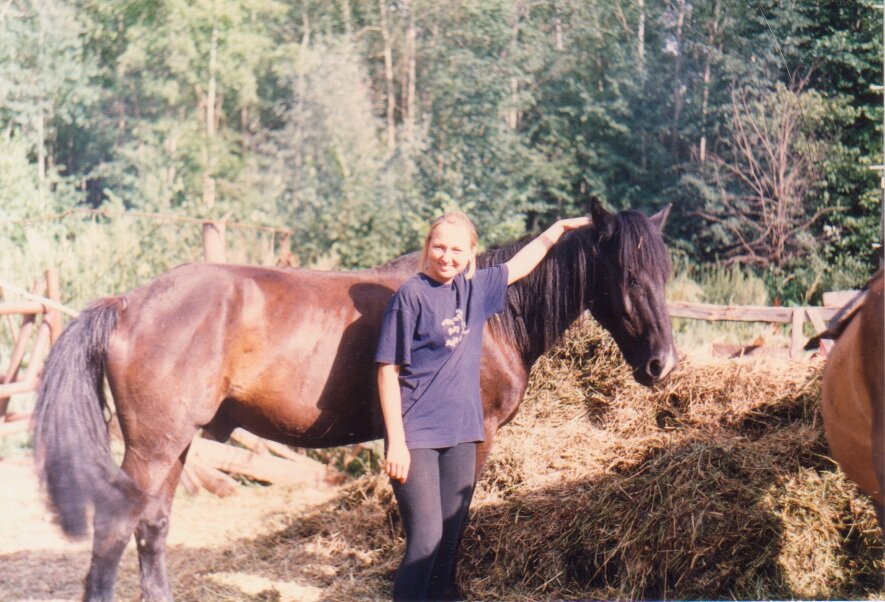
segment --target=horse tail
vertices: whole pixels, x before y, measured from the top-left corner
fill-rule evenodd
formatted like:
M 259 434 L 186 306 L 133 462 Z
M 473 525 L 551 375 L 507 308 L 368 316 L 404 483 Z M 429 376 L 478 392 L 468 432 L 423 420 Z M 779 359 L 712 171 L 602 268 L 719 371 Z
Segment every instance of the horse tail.
M 33 417 L 34 445 L 37 472 L 49 498 L 49 504 L 63 530 L 68 536 L 80 538 L 87 535 L 89 510 L 94 508 L 96 516 L 103 516 L 109 511 L 115 514 L 125 506 L 127 496 L 137 491 L 134 483 L 111 459 L 108 429 L 104 417 L 107 401 L 104 394 L 105 362 L 109 338 L 116 325 L 120 298 L 107 298 L 94 303 L 70 323 L 53 346 L 45 364 Z

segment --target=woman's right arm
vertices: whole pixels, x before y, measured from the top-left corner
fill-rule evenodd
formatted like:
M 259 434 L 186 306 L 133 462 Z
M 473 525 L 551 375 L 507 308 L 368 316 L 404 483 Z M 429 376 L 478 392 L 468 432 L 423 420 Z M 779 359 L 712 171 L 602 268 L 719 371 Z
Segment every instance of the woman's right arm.
M 404 483 L 408 475 L 410 460 L 410 454 L 406 444 L 402 416 L 402 406 L 399 379 L 400 365 L 380 363 L 378 369 L 378 388 L 380 400 L 388 441 L 385 470 L 390 477 Z

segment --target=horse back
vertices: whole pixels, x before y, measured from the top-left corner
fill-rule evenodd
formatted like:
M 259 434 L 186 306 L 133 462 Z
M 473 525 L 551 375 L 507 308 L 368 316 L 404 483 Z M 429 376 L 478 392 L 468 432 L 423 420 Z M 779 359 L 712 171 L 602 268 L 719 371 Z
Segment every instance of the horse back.
M 108 376 L 124 430 L 147 432 L 144 423 L 153 414 L 165 416 L 167 422 L 188 422 L 224 433 L 239 425 L 263 436 L 296 445 L 326 446 L 379 437 L 382 433 L 374 381 L 374 352 L 384 308 L 404 276 L 395 271 L 325 272 L 214 264 L 189 264 L 170 271 L 150 283 L 125 295 L 117 326 L 109 344 Z

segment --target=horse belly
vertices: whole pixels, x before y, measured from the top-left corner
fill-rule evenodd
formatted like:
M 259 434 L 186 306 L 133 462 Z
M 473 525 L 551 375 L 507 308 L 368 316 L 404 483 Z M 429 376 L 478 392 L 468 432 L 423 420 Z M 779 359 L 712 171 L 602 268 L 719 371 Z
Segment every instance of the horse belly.
M 874 412 L 871 392 L 866 384 L 862 367 L 865 351 L 860 343 L 860 320 L 855 320 L 844 331 L 831 351 L 824 371 L 821 409 L 826 437 L 833 458 L 837 461 L 844 473 L 864 491 L 880 503 L 885 502 L 885 498 L 875 471 L 874 452 L 882 454 L 882 450 L 874 450 L 873 439 Z
M 382 435 L 379 407 L 375 390 L 374 345 L 377 335 L 362 331 L 361 325 L 333 310 L 301 318 L 280 336 L 266 335 L 263 355 L 250 361 L 240 358 L 232 367 L 235 373 L 231 381 L 230 399 L 223 409 L 245 427 L 257 434 L 295 445 L 310 447 L 324 447 L 368 440 Z

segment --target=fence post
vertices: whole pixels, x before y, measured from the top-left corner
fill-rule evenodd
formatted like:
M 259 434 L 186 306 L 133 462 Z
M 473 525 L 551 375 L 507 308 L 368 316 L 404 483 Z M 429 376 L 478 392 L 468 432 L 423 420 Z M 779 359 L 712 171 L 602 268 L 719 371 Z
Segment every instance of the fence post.
M 204 222 L 203 225 L 202 235 L 204 256 L 204 261 L 222 263 L 226 262 L 225 237 L 225 221 L 216 221 L 214 222 Z
M 805 320 L 805 308 L 797 308 L 792 311 L 791 332 L 791 337 L 790 358 L 794 359 L 800 356 L 802 353 L 804 342 L 803 327 Z
M 21 324 L 15 339 L 15 343 L 6 372 L 0 375 L 0 384 L 11 384 L 15 382 L 24 356 L 36 323 L 36 314 L 27 314 L 22 317 Z M 32 294 L 41 295 L 46 291 L 47 283 L 45 279 L 37 279 L 31 289 Z M 5 419 L 11 394 L 0 396 L 0 420 Z
M 47 296 L 50 300 L 60 304 L 61 301 L 59 271 L 55 268 L 50 268 L 45 271 L 45 275 L 47 286 Z M 44 314 L 44 320 L 48 321 L 50 329 L 50 344 L 55 344 L 62 330 L 62 316 L 60 310 L 50 307 L 48 313 Z

